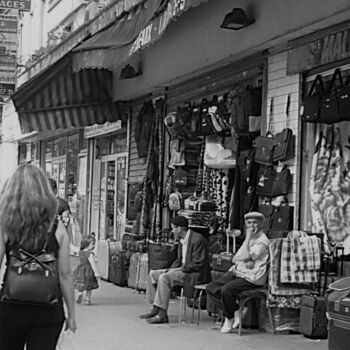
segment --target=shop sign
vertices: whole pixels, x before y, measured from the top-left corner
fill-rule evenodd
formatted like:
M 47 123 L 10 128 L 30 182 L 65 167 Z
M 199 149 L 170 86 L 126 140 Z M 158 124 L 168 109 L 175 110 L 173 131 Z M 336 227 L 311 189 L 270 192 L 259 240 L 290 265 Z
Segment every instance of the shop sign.
M 31 0 L 20 0 L 16 1 L 6 0 L 0 0 L 0 8 L 3 9 L 15 9 L 21 11 L 25 11 L 29 12 L 31 7 Z
M 18 19 L 16 15 L 0 15 L 0 96 L 2 100 L 5 99 L 13 94 L 15 90 L 17 57 L 17 47 L 18 37 L 17 33 Z
M 98 125 L 96 124 L 92 126 L 86 127 L 85 126 L 84 133 L 84 137 L 86 138 L 90 138 L 99 136 L 103 135 L 107 133 L 111 133 L 116 131 L 121 130 L 122 126 L 121 120 L 119 120 L 115 122 L 106 122 L 106 123 L 102 125 Z
M 129 52 L 129 56 L 135 53 L 144 47 L 157 40 L 158 40 L 165 30 L 172 19 L 181 14 L 186 8 L 186 0 L 170 0 L 167 5 L 166 9 L 154 20 L 149 24 L 142 30 L 141 30 L 136 39 L 131 47 Z
M 324 65 L 350 57 L 350 28 L 325 36 L 302 46 L 289 50 L 288 54 L 287 75 L 295 74 L 318 66 Z

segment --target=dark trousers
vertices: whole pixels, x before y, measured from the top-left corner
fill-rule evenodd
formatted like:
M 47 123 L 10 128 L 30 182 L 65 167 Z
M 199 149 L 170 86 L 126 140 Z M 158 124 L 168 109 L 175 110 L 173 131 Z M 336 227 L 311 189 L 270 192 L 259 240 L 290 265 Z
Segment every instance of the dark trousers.
M 209 283 L 206 288 L 207 296 L 222 310 L 225 317 L 230 318 L 234 318 L 234 312 L 239 309 L 236 299 L 239 293 L 243 291 L 261 287 L 250 282 L 242 278 L 234 276 L 234 273 L 228 272 L 220 278 Z
M 26 350 L 55 350 L 59 336 L 63 326 L 64 321 L 63 306 L 51 307 L 38 307 L 23 305 L 17 305 L 4 303 L 0 303 L 0 350 L 23 350 L 26 343 Z

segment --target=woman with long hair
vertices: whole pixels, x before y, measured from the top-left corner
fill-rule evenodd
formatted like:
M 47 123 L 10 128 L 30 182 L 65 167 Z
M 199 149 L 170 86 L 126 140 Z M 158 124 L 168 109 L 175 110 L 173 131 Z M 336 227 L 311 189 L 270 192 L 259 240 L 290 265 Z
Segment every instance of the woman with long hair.
M 1 301 L 5 285 L 11 250 L 18 246 L 25 251 L 31 254 L 39 253 L 47 241 L 46 252 L 54 254 L 57 262 L 58 279 L 61 295 L 57 303 L 49 306 L 44 306 L 27 303 L 17 303 L 9 301 L 0 302 L 0 349 L 23 350 L 26 344 L 27 349 L 36 350 L 54 350 L 64 323 L 66 329 L 75 332 L 76 328 L 74 302 L 74 293 L 69 261 L 69 239 L 63 223 L 58 220 L 56 231 L 49 236 L 56 218 L 57 200 L 52 191 L 44 172 L 34 165 L 25 164 L 18 167 L 12 176 L 7 181 L 2 189 L 0 196 L 0 267 L 6 255 L 6 268 L 3 285 L 0 294 Z M 63 300 L 65 301 L 67 312 L 67 318 L 65 319 Z

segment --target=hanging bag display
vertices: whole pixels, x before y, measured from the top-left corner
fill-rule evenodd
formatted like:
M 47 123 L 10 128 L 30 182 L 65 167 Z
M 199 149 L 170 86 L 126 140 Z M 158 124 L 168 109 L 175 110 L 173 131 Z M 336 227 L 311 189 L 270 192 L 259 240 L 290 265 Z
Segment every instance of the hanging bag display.
M 274 181 L 276 176 L 276 172 L 272 166 L 261 166 L 258 172 L 256 188 L 256 194 L 260 196 L 264 196 L 271 197 L 272 195 L 272 190 Z
M 272 217 L 274 209 L 274 207 L 271 203 L 271 200 L 268 200 L 258 206 L 258 211 L 262 213 L 265 217 L 263 224 L 263 228 L 266 229 L 271 229 L 272 223 Z
M 272 187 L 271 196 L 274 197 L 288 194 L 292 184 L 292 176 L 290 172 L 290 171 L 286 165 L 284 165 L 281 171 L 277 173 L 276 172 L 275 178 L 274 178 Z
M 339 96 L 339 90 L 343 87 L 343 83 L 341 74 L 340 69 L 336 69 L 333 74 L 326 94 L 321 98 L 320 107 L 320 122 L 328 124 L 332 124 L 342 121 L 341 117 L 339 113 L 339 104 L 338 100 Z
M 254 158 L 255 162 L 260 164 L 267 165 L 272 165 L 273 161 L 274 139 L 273 135 L 271 131 L 272 122 L 273 114 L 273 98 L 271 98 L 270 107 L 270 114 L 268 131 L 266 136 L 259 136 L 255 139 L 253 147 L 255 148 L 255 153 Z
M 278 230 L 292 230 L 293 228 L 293 220 L 294 208 L 293 206 L 289 206 L 286 201 L 284 205 L 278 206 L 274 206 L 271 221 L 271 229 Z
M 289 120 L 290 98 L 290 94 L 288 94 L 286 108 L 286 127 L 280 132 L 275 134 L 274 141 L 274 147 L 273 160 L 274 162 L 281 161 L 286 161 L 294 157 L 293 146 L 293 134 L 292 129 L 288 128 Z
M 207 99 L 203 99 L 201 103 L 200 110 L 198 128 L 197 135 L 200 136 L 206 136 L 211 135 L 216 133 L 215 129 L 212 123 L 212 118 L 210 114 L 209 113 L 209 103 Z
M 314 80 L 308 94 L 304 99 L 302 107 L 302 113 L 301 117 L 303 121 L 308 122 L 318 122 L 320 121 L 319 117 L 320 113 L 320 105 L 321 97 L 325 92 L 322 77 L 321 75 L 317 75 Z M 318 90 L 316 89 L 318 85 Z

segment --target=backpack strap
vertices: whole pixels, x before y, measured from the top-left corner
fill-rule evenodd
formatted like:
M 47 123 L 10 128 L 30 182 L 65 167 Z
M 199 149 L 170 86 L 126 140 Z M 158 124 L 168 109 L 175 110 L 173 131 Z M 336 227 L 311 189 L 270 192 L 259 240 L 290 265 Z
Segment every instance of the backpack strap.
M 58 226 L 58 217 L 55 217 L 55 218 L 51 224 L 50 227 L 49 231 L 48 236 L 43 247 L 42 251 L 46 251 L 47 246 L 53 234 L 55 234 Z

